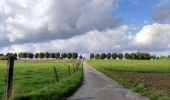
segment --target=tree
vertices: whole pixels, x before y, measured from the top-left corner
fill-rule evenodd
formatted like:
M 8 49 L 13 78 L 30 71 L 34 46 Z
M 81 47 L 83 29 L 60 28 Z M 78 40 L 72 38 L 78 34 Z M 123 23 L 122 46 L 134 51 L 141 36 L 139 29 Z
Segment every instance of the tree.
M 144 60 L 150 60 L 151 59 L 151 55 L 148 53 L 143 53 L 144 57 Z
M 100 57 L 100 55 L 99 54 L 95 54 L 95 59 L 99 59 Z
M 55 53 L 55 58 L 58 59 L 60 58 L 60 53 Z
M 137 53 L 131 53 L 130 55 L 132 60 L 133 59 L 134 60 L 138 58 L 136 54 Z
M 116 59 L 117 57 L 117 53 L 112 53 L 112 59 Z
M 34 56 L 32 53 L 26 53 L 26 58 L 33 59 L 33 55 Z
M 106 57 L 107 59 L 111 59 L 111 53 L 107 53 Z
M 42 58 L 40 59 L 44 58 L 44 53 L 39 53 L 38 58 Z
M 79 59 L 83 59 L 82 55 L 79 55 Z
M 144 57 L 143 53 L 137 52 L 136 54 L 138 59 L 141 60 L 145 59 L 144 58 Z
M 61 56 L 62 59 L 67 57 L 67 54 L 66 53 L 62 53 Z
M 67 56 L 68 59 L 71 59 L 72 57 L 72 53 L 68 53 Z
M 55 53 L 50 53 L 50 58 L 55 58 Z
M 18 56 L 20 58 L 22 58 L 22 53 L 19 53 Z
M 151 57 L 152 59 L 156 59 L 156 55 L 152 55 Z
M 105 53 L 101 53 L 100 58 L 101 59 L 105 59 L 106 58 L 106 54 Z
M 0 56 L 4 56 L 4 54 L 0 54 Z
M 131 57 L 129 53 L 125 53 L 124 56 L 125 59 L 131 59 Z
M 94 59 L 94 53 L 91 53 L 90 55 L 90 59 Z
M 45 54 L 45 58 L 49 58 L 50 56 L 50 55 L 47 51 Z
M 14 54 L 11 53 L 7 53 L 6 56 L 10 56 Z
M 74 59 L 77 59 L 78 57 L 78 53 L 75 53 L 75 51 L 72 55 L 73 60 Z
M 118 55 L 117 55 L 119 59 L 123 59 L 123 54 L 122 53 L 118 53 Z
M 37 52 L 34 56 L 36 58 L 38 58 L 38 54 L 39 55 Z

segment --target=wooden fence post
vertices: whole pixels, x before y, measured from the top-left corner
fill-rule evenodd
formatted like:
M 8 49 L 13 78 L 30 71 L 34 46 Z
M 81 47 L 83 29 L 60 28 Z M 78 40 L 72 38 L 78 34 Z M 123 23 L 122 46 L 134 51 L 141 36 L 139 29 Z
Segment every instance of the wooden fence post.
M 54 69 L 55 77 L 58 83 L 60 81 L 59 78 L 59 76 L 55 66 L 52 68 Z
M 77 62 L 76 65 L 76 70 L 78 70 L 78 66 L 79 67 Z
M 82 74 L 84 70 L 83 67 L 83 61 L 82 63 Z
M 12 86 L 13 80 L 13 76 L 14 62 L 14 57 L 13 56 L 9 56 L 7 60 L 8 60 L 7 65 L 7 70 L 5 82 L 4 96 L 4 100 L 9 100 L 10 97 L 12 93 Z
M 73 63 L 73 71 L 75 75 L 75 67 Z
M 70 77 L 71 75 L 71 70 L 69 65 L 68 67 L 68 73 Z

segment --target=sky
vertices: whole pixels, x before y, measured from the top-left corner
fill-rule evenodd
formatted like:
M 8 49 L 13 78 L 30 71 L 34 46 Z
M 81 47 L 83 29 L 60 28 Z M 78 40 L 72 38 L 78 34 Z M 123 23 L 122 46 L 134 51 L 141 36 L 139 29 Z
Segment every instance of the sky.
M 94 52 L 94 53 L 107 52 L 128 52 L 141 51 L 148 52 L 156 54 L 170 54 L 170 0 L 0 0 L 0 53 L 15 52 L 33 52 L 31 53 L 40 52 L 77 52 L 85 55 Z

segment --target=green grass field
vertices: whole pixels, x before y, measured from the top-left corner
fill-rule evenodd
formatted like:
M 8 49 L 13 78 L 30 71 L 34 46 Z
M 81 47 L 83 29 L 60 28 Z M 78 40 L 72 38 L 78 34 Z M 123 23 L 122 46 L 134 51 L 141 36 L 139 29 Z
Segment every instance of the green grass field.
M 25 62 L 27 63 L 21 62 L 15 62 L 14 75 L 14 81 L 13 88 L 12 99 L 17 100 L 59 100 L 69 95 L 75 91 L 80 84 L 82 79 L 82 70 L 80 69 L 77 70 L 76 74 L 73 75 L 73 72 L 72 74 L 69 78 L 68 73 L 68 68 L 69 64 L 71 66 L 74 64 L 72 63 L 66 63 L 46 62 Z M 3 96 L 4 84 L 6 68 L 6 62 L 2 61 L 0 61 L 0 100 Z M 60 80 L 60 82 L 57 82 L 55 78 L 54 69 L 53 71 L 53 66 L 56 66 L 56 68 L 58 72 Z
M 151 100 L 170 100 L 170 60 L 87 60 L 87 62 L 89 65 L 102 72 L 124 86 L 147 97 Z
M 101 68 L 99 67 L 109 69 L 117 71 L 126 71 L 130 72 L 128 71 L 135 72 L 153 72 L 168 73 L 170 72 L 170 60 L 88 60 L 87 62 L 92 66 L 96 68 Z

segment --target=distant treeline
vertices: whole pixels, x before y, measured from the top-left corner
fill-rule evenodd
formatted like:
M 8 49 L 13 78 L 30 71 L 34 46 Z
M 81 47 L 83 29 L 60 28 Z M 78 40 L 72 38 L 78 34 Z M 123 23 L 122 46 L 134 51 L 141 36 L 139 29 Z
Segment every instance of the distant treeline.
M 99 53 L 101 54 L 97 53 L 98 54 L 91 53 L 90 55 L 90 59 L 121 59 L 119 60 L 124 59 L 139 60 L 146 60 L 155 59 L 159 58 L 155 56 L 157 55 L 152 55 L 149 53 L 140 52 L 137 52 L 133 53 Z
M 0 54 L 1 58 L 3 56 L 7 56 L 12 55 L 16 57 L 16 58 L 23 59 L 23 58 L 27 59 L 25 58 L 30 59 L 42 59 L 46 58 L 47 59 L 51 58 L 56 59 L 79 59 L 77 58 L 82 59 L 83 59 L 82 55 L 79 55 L 79 54 L 75 52 L 73 53 L 51 53 L 47 52 L 43 53 L 35 53 L 35 54 L 27 52 L 24 52 L 20 53 L 16 54 L 18 53 L 7 53 L 6 55 L 2 54 Z

